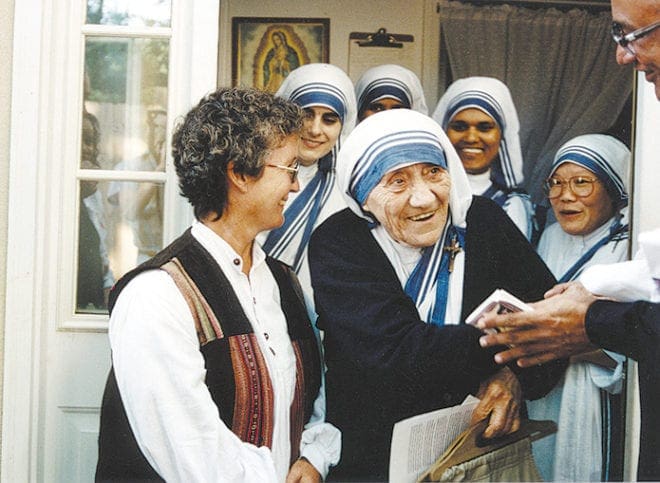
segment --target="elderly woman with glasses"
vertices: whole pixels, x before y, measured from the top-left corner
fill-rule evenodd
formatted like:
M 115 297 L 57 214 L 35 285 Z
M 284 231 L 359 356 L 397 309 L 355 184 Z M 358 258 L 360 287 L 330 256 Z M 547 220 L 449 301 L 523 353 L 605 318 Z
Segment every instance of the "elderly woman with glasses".
M 522 188 L 523 178 L 523 160 L 519 137 L 519 122 L 517 112 L 508 87 L 498 79 L 487 77 L 470 77 L 455 81 L 447 90 L 438 103 L 433 118 L 442 125 L 458 154 L 467 173 L 471 189 L 474 194 L 490 198 L 503 208 L 523 234 L 530 240 L 533 234 L 533 207 L 529 197 Z
M 399 65 L 391 64 L 385 64 L 370 68 L 364 72 L 356 84 L 355 90 L 358 106 L 358 122 L 373 114 L 386 110 L 401 108 L 412 109 L 427 115 L 428 111 L 421 82 L 415 73 L 408 69 Z
M 339 185 L 349 207 L 331 217 L 314 232 L 310 244 L 310 263 L 319 327 L 325 331 L 326 372 L 328 420 L 342 430 L 342 458 L 331 478 L 363 481 L 386 480 L 393 424 L 403 418 L 459 403 L 470 393 L 483 397 L 476 414 L 483 418 L 491 416 L 486 436 L 503 434 L 516 429 L 521 401 L 519 380 L 525 397 L 539 397 L 553 386 L 563 368 L 561 363 L 528 373 L 499 372 L 490 354 L 479 346 L 480 331 L 462 322 L 495 288 L 503 288 L 526 301 L 536 300 L 554 284 L 554 279 L 522 234 L 501 209 L 489 199 L 473 197 L 458 155 L 440 126 L 430 118 L 412 110 L 400 109 L 374 114 L 358 124 L 342 148 L 339 158 Z
M 307 257 L 307 248 L 312 231 L 331 214 L 346 206 L 335 185 L 336 173 L 336 158 L 342 139 L 354 128 L 356 117 L 356 105 L 352 82 L 340 68 L 329 64 L 307 64 L 296 69 L 288 75 L 276 95 L 299 105 L 305 112 L 300 138 L 298 158 L 300 164 L 298 172 L 300 192 L 289 195 L 285 207 L 285 222 L 281 227 L 261 235 L 258 239 L 268 254 L 292 266 L 297 273 L 304 291 L 311 301 L 311 287 Z
M 560 282 L 575 281 L 588 266 L 624 261 L 628 256 L 627 187 L 630 152 L 624 144 L 611 136 L 599 134 L 588 134 L 571 139 L 558 150 L 544 186 L 557 222 L 547 227 L 540 239 L 538 252 Z M 585 358 L 572 360 L 561 383 L 545 398 L 528 404 L 530 416 L 534 419 L 552 419 L 558 422 L 557 434 L 534 443 L 534 452 L 542 475 L 546 480 L 573 481 L 598 481 L 608 476 L 616 467 L 615 463 L 621 456 L 622 447 L 616 444 L 622 437 L 622 428 L 616 416 L 620 408 L 624 357 L 614 353 L 596 352 Z M 601 410 L 601 398 L 607 410 Z M 603 461 L 602 454 L 612 455 Z

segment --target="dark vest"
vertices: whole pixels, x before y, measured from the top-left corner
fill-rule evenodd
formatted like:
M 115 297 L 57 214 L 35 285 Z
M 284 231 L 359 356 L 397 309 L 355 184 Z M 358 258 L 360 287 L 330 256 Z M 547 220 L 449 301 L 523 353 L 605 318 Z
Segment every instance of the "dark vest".
M 252 328 L 231 285 L 213 258 L 194 238 L 188 229 L 183 235 L 154 257 L 130 272 L 117 282 L 110 295 L 110 312 L 122 290 L 134 277 L 145 270 L 162 269 L 170 274 L 191 308 L 207 372 L 205 381 L 222 421 L 243 441 L 259 446 L 271 446 L 273 425 L 273 392 L 265 361 Z M 315 335 L 308 318 L 301 291 L 295 276 L 290 268 L 277 260 L 267 257 L 266 261 L 279 287 L 282 306 L 296 358 L 296 381 L 294 398 L 291 408 L 291 462 L 297 460 L 304 423 L 309 420 L 320 385 L 320 358 Z M 99 441 L 99 460 L 96 472 L 96 481 L 163 481 L 141 452 L 130 427 L 112 369 L 110 370 L 102 402 Z

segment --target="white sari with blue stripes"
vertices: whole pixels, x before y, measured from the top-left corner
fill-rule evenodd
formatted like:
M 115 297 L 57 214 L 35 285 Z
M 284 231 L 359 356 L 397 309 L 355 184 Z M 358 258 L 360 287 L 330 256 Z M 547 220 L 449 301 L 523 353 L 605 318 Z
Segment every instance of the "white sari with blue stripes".
M 307 248 L 312 231 L 329 216 L 345 207 L 343 200 L 336 187 L 336 156 L 342 140 L 354 128 L 356 117 L 356 104 L 352 83 L 346 74 L 339 68 L 329 64 L 307 64 L 291 72 L 276 94 L 297 103 L 303 108 L 317 106 L 329 108 L 340 117 L 342 128 L 338 141 L 329 153 L 310 167 L 301 166 L 299 174 L 300 192 L 290 193 L 284 212 L 285 221 L 281 227 L 262 234 L 257 238 L 266 253 L 292 266 L 298 275 L 302 287 L 311 303 L 312 293 L 307 257 Z
M 523 234 L 530 240 L 533 229 L 532 221 L 533 213 L 533 206 L 529 197 L 522 188 L 523 177 L 523 160 L 519 137 L 519 121 L 516 109 L 508 87 L 496 78 L 475 76 L 457 80 L 451 84 L 436 106 L 433 117 L 446 130 L 451 119 L 459 112 L 466 109 L 478 109 L 492 118 L 500 129 L 501 139 L 497 157 L 491 165 L 489 173 L 490 183 L 486 184 L 470 180 L 474 187 L 480 183 L 481 188 L 473 190 L 474 194 L 484 196 L 493 200 L 507 212 Z M 475 176 L 468 174 L 468 178 Z
M 415 303 L 421 319 L 427 322 L 439 325 L 460 323 L 465 254 L 463 250 L 454 255 L 447 249 L 448 245 L 457 244 L 463 248 L 463 234 L 466 227 L 466 215 L 472 201 L 472 197 L 464 170 L 456 152 L 440 126 L 430 118 L 412 110 L 398 109 L 374 114 L 360 123 L 346 142 L 339 155 L 338 182 L 347 204 L 354 213 L 370 222 L 372 227 L 371 233 L 391 263 L 405 291 Z M 451 178 L 447 222 L 439 239 L 434 245 L 424 248 L 410 247 L 392 238 L 383 226 L 362 208 L 370 193 L 386 173 L 416 163 L 427 163 L 446 168 Z M 448 270 L 453 257 L 452 270 Z
M 556 434 L 533 443 L 533 451 L 543 479 L 558 481 L 598 481 L 617 477 L 612 474 L 612 458 L 617 456 L 616 440 L 611 433 L 618 424 L 616 415 L 624 378 L 624 356 L 605 351 L 616 363 L 616 368 L 612 369 L 582 361 L 571 361 L 562 380 L 546 397 L 528 403 L 529 416 L 534 419 L 553 419 L 559 424 Z M 584 270 L 592 266 L 623 261 L 628 258 L 627 177 L 630 152 L 623 144 L 609 136 L 595 134 L 576 137 L 565 144 L 557 152 L 550 174 L 564 163 L 569 162 L 586 168 L 597 176 L 619 207 L 612 218 L 586 236 L 568 235 L 557 222 L 546 228 L 539 242 L 538 252 L 558 280 L 567 281 L 579 279 Z

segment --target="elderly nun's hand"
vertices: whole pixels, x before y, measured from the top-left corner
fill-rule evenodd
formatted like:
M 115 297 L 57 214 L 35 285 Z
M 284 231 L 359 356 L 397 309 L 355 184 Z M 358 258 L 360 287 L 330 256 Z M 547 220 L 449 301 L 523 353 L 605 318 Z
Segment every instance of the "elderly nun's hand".
M 483 434 L 484 438 L 491 438 L 501 436 L 518 430 L 520 426 L 520 417 L 519 412 L 522 399 L 522 392 L 520 384 L 516 376 L 509 368 L 505 367 L 486 380 L 481 383 L 477 396 L 481 401 L 475 409 L 472 418 L 472 424 L 489 417 L 489 422 Z
M 286 479 L 286 483 L 319 483 L 321 480 L 321 476 L 314 466 L 305 458 L 301 457 L 294 463 L 290 469 Z
M 592 351 L 597 348 L 588 340 L 585 328 L 585 318 L 588 308 L 597 298 L 576 281 L 557 285 L 547 292 L 543 301 L 530 304 L 534 311 L 492 315 L 487 315 L 476 323 L 480 329 L 495 328 L 501 329 L 499 333 L 481 336 L 480 343 L 483 347 L 502 345 L 510 347 L 506 350 L 494 355 L 497 363 L 504 364 L 517 359 L 518 366 L 527 367 Z

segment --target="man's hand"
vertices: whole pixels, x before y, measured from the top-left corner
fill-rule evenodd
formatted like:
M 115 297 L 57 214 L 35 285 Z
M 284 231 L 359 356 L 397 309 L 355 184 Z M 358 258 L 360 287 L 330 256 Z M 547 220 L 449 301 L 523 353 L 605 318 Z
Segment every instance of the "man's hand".
M 488 425 L 483 434 L 483 438 L 491 438 L 501 436 L 518 430 L 520 426 L 520 417 L 519 412 L 522 399 L 522 392 L 520 384 L 516 376 L 509 368 L 505 367 L 489 378 L 482 382 L 477 396 L 481 401 L 473 412 L 472 424 L 490 417 Z
M 484 347 L 499 345 L 507 345 L 509 349 L 495 355 L 496 362 L 504 364 L 517 359 L 518 366 L 527 367 L 595 350 L 596 348 L 588 339 L 585 328 L 585 318 L 588 308 L 597 298 L 577 282 L 556 285 L 544 295 L 546 299 L 529 305 L 535 310 L 527 312 L 520 312 L 495 315 L 487 315 L 476 323 L 479 329 L 496 328 L 502 332 L 482 336 L 479 343 Z
M 306 458 L 299 458 L 292 466 L 290 469 L 286 479 L 286 483 L 319 483 L 321 480 L 321 476 L 312 464 Z

